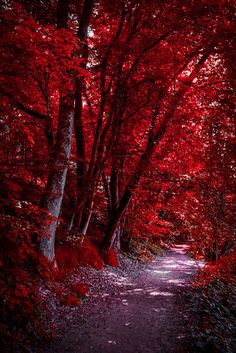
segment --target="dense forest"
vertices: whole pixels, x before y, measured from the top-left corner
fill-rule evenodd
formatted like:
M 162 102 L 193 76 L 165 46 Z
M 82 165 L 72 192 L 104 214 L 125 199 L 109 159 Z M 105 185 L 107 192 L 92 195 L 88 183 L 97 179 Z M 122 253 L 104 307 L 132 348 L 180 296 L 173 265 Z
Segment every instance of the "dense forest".
M 1 335 L 4 352 L 32 352 L 29 347 L 38 340 L 47 339 L 51 334 L 39 288 L 43 282 L 60 280 L 79 266 L 92 266 L 98 270 L 107 265 L 119 266 L 119 253 L 125 254 L 143 262 L 151 261 L 169 245 L 182 242 L 190 243 L 191 257 L 205 261 L 206 266 L 199 276 L 195 295 L 202 304 L 199 321 L 202 342 L 197 351 L 208 348 L 208 352 L 233 352 L 235 347 L 234 331 L 236 324 L 233 319 L 236 309 L 232 304 L 236 294 L 235 284 L 236 264 L 236 238 L 234 225 L 235 175 L 234 135 L 235 51 L 235 3 L 228 0 L 69 0 L 25 0 L 13 1 L 3 0 L 1 6 L 1 103 L 0 133 L 1 145 L 0 197 L 1 251 L 0 257 L 1 315 Z M 77 304 L 74 295 L 69 304 Z M 221 333 L 228 327 L 229 333 Z M 80 291 L 86 290 L 82 284 Z

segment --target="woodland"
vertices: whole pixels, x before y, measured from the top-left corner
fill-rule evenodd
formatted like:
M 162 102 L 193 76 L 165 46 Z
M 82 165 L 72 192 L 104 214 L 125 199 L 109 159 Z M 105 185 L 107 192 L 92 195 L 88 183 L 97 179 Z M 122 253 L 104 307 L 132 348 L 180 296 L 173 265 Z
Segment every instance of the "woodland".
M 40 288 L 49 282 L 62 281 L 79 266 L 90 266 L 101 272 L 105 266 L 118 267 L 120 253 L 143 263 L 151 262 L 170 244 L 189 243 L 191 257 L 205 261 L 205 267 L 198 276 L 193 300 L 198 300 L 195 332 L 196 352 L 230 353 L 235 351 L 236 309 L 236 239 L 234 223 L 235 179 L 234 131 L 235 93 L 235 3 L 231 0 L 24 0 L 3 0 L 1 6 L 1 34 L 0 201 L 0 243 L 1 339 L 3 352 L 33 352 L 30 347 L 51 337 L 53 329 L 49 324 Z M 77 291 L 62 299 L 64 305 L 78 306 L 90 283 L 78 285 Z

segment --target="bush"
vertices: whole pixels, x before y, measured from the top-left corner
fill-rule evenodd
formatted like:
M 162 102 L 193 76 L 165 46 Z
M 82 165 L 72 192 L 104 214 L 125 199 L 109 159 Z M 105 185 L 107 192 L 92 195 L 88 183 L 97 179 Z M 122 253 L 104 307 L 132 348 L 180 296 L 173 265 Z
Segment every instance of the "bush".
M 120 264 L 115 253 L 114 249 L 110 249 L 107 256 L 105 256 L 105 262 L 106 264 L 111 266 L 114 267 L 119 267 L 120 265 Z
M 2 348 L 4 352 L 25 352 L 34 343 L 43 337 L 48 337 L 48 331 L 45 324 L 47 319 L 42 316 L 44 306 L 41 298 L 39 294 L 39 275 L 37 271 L 38 258 L 35 244 L 32 239 L 32 235 L 39 236 L 39 232 L 36 223 L 36 217 L 40 218 L 40 210 L 27 203 L 12 203 L 11 207 L 12 215 L 0 214 L 0 221 L 2 232 L 0 240 L 0 246 L 3 250 L 0 255 L 0 263 L 1 269 L 0 282 L 1 292 L 0 315 L 2 319 L 1 330 Z
M 195 310 L 195 319 L 193 323 L 193 337 L 196 344 L 196 353 L 234 353 L 236 350 L 236 338 L 235 334 L 236 330 L 236 292 L 235 281 L 234 285 L 218 281 L 210 284 L 205 288 L 198 291 L 193 298 L 193 303 Z
M 194 352 L 199 353 L 234 353 L 236 349 L 236 291 L 235 260 L 235 251 L 211 265 L 209 263 L 203 272 L 198 277 L 197 287 L 194 292 L 192 302 L 194 313 L 194 319 L 192 325 L 193 338 L 195 343 Z
M 79 266 L 89 266 L 93 267 L 98 270 L 102 269 L 104 267 L 104 263 L 99 253 L 98 249 L 90 240 L 86 238 L 81 241 L 77 234 L 77 237 L 73 236 L 73 237 L 68 236 L 56 246 L 56 257 L 58 264 L 60 270 L 66 272 L 71 272 L 75 270 Z

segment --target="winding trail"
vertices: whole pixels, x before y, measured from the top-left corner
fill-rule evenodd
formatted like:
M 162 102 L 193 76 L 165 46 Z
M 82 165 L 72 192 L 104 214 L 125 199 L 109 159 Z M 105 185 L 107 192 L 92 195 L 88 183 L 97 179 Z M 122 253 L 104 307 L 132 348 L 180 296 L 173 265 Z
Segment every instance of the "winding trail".
M 150 264 L 134 278 L 121 276 L 117 276 L 115 293 L 102 293 L 95 306 L 90 304 L 82 317 L 78 317 L 70 326 L 65 328 L 63 336 L 54 343 L 48 352 L 59 353 L 142 353 L 186 353 L 190 352 L 188 348 L 189 342 L 188 322 L 191 314 L 187 308 L 189 297 L 189 287 L 190 281 L 199 264 L 185 253 L 186 245 L 178 245 Z M 114 276 L 114 273 L 107 271 L 105 277 Z

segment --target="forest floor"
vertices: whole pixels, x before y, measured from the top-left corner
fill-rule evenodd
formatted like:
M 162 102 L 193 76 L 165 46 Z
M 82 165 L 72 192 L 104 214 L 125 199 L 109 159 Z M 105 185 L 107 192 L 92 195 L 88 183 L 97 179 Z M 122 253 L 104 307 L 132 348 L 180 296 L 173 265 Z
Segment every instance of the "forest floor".
M 191 309 L 189 305 L 191 290 L 191 279 L 201 263 L 194 261 L 186 252 L 187 245 L 177 245 L 149 264 L 143 265 L 126 259 L 119 269 L 108 266 L 102 271 L 97 271 L 93 269 L 85 269 L 69 278 L 68 281 L 85 280 L 92 281 L 94 289 L 90 292 L 89 299 L 86 299 L 80 307 L 72 308 L 61 306 L 50 298 L 51 311 L 54 311 L 54 319 L 59 328 L 58 335 L 49 348 L 44 348 L 39 352 L 50 353 L 171 353 L 190 353 L 190 334 L 189 323 L 191 319 Z M 44 296 L 51 295 L 46 290 Z

